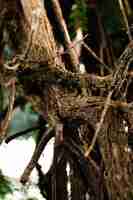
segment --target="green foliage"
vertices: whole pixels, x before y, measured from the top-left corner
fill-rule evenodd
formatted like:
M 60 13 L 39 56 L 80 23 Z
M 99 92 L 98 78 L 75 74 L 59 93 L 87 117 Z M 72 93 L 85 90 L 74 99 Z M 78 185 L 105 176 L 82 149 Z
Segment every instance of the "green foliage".
M 11 183 L 4 177 L 1 171 L 0 172 L 0 200 L 3 200 L 5 196 L 9 193 L 12 193 L 13 192 L 11 187 Z
M 100 0 L 102 1 L 97 1 L 99 2 L 98 5 L 98 10 L 100 14 L 102 17 L 102 18 L 104 25 L 105 28 L 108 33 L 114 33 L 122 31 L 124 28 L 124 24 L 123 20 L 119 6 L 119 5 L 117 0 L 106 1 L 108 0 Z
M 120 10 L 119 5 L 117 0 L 113 0 L 109 1 L 105 0 L 100 0 L 102 1 L 97 1 L 97 8 L 96 8 L 99 14 L 101 15 L 104 26 L 105 29 L 107 33 L 112 34 L 125 30 L 125 27 L 122 15 Z M 92 28 L 89 25 L 89 18 L 91 14 L 91 8 L 89 8 L 89 4 L 87 1 L 83 0 L 75 0 L 75 4 L 73 5 L 70 17 L 70 26 L 73 27 L 80 26 L 85 34 L 86 33 L 89 31 L 87 30 Z
M 88 24 L 88 17 L 87 19 L 88 7 L 86 1 L 82 0 L 75 0 L 75 4 L 73 5 L 72 10 L 70 17 L 70 25 L 73 27 L 80 26 L 84 32 L 87 32 Z

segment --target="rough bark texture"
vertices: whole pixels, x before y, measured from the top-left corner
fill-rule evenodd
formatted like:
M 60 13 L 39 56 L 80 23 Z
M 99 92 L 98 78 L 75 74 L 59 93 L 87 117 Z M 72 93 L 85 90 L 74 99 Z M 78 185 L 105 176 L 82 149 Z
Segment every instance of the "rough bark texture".
M 128 156 L 125 150 L 127 146 L 127 144 L 128 138 L 127 133 L 124 132 L 124 128 L 123 121 L 122 117 L 118 111 L 110 109 L 106 117 L 105 123 L 103 128 L 99 136 L 99 142 L 103 158 L 105 163 L 105 167 L 104 176 L 106 182 L 109 198 L 109 199 L 113 200 L 114 199 L 131 199 L 132 195 L 131 193 L 132 189 L 132 182 L 131 177 L 132 175 L 130 174 L 132 166 L 130 162 L 129 155 Z
M 127 135 L 124 131 L 123 122 L 123 113 L 127 112 L 132 113 L 132 111 L 127 103 L 119 99 L 119 90 L 122 86 L 120 81 L 127 78 L 126 67 L 133 54 L 133 44 L 131 43 L 124 52 L 118 61 L 117 66 L 119 70 L 113 74 L 102 78 L 94 75 L 75 73 L 69 71 L 65 69 L 59 55 L 57 55 L 57 48 L 50 23 L 47 17 L 45 8 L 41 0 L 24 0 L 18 1 L 12 0 L 14 1 L 4 1 L 6 2 L 0 1 L 0 14 L 4 8 L 7 14 L 12 18 L 7 20 L 10 23 L 15 12 L 16 14 L 19 10 L 19 17 L 13 17 L 18 27 L 18 20 L 21 25 L 18 34 L 23 37 L 19 38 L 21 41 L 15 52 L 16 54 L 21 53 L 21 56 L 16 61 L 20 66 L 15 70 L 11 70 L 5 69 L 3 63 L 1 66 L 0 73 L 1 77 L 0 80 L 1 84 L 13 77 L 16 77 L 19 89 L 22 88 L 24 95 L 28 96 L 34 105 L 35 109 L 42 114 L 42 115 L 49 123 L 53 128 L 59 122 L 64 123 L 62 124 L 77 122 L 78 126 L 82 125 L 84 130 L 83 132 L 82 139 L 84 146 L 89 146 L 91 144 L 91 140 L 96 129 L 104 106 L 106 94 L 113 88 L 114 90 L 113 96 L 114 100 L 111 100 L 103 125 L 97 139 L 102 159 L 102 167 L 96 172 L 93 165 L 88 162 L 88 168 L 91 168 L 89 174 L 86 174 L 88 182 L 91 182 L 89 191 L 91 195 L 91 199 L 105 199 L 106 195 L 99 195 L 107 189 L 107 195 L 109 200 L 129 200 L 133 198 L 133 174 L 131 174 L 132 167 L 133 167 L 128 154 L 125 150 L 127 146 Z M 66 176 L 65 171 L 66 161 L 69 157 L 69 161 L 72 166 L 72 199 L 84 199 L 88 188 L 84 187 L 84 179 L 78 167 L 80 161 L 76 158 L 77 164 L 65 150 L 64 157 L 61 162 L 57 162 L 55 166 L 56 168 L 52 177 L 55 181 L 51 187 L 53 192 L 52 199 L 68 199 L 66 189 Z M 64 127 L 64 142 L 67 137 L 76 137 L 73 130 L 68 128 L 66 132 Z M 93 94 L 100 94 L 100 90 L 102 90 L 103 96 L 101 97 L 89 96 L 90 89 Z M 0 19 L 0 28 L 6 16 L 3 13 L 3 18 Z M 87 89 L 87 95 L 81 92 L 83 88 Z M 60 152 L 59 150 L 55 151 L 57 157 Z M 83 151 L 81 155 L 84 156 L 84 149 Z M 130 124 L 132 123 L 132 119 L 130 119 Z M 101 181 L 103 181 L 103 185 L 101 185 Z

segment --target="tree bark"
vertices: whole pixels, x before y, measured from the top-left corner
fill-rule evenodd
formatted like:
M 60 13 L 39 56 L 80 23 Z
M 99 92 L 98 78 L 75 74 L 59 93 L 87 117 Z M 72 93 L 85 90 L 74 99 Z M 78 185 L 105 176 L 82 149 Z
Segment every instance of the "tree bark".
M 119 90 L 122 86 L 120 81 L 127 78 L 127 68 L 133 54 L 133 44 L 130 43 L 118 61 L 117 66 L 117 70 L 112 74 L 105 77 L 101 77 L 94 75 L 75 73 L 65 69 L 65 63 L 62 62 L 61 55 L 58 55 L 58 50 L 50 23 L 46 13 L 46 10 L 41 0 L 14 0 L 12 1 L 0 2 L 0 14 L 2 9 L 6 9 L 6 13 L 12 18 L 7 20 L 10 23 L 15 14 L 15 25 L 20 29 L 18 33 L 20 42 L 15 50 L 15 63 L 12 58 L 11 64 L 18 64 L 18 66 L 15 70 L 12 65 L 10 70 L 5 67 L 4 60 L 1 65 L 0 74 L 0 83 L 3 84 L 14 76 L 17 79 L 18 87 L 22 89 L 24 95 L 29 96 L 36 110 L 41 113 L 45 120 L 54 128 L 60 122 L 64 124 L 68 121 L 71 125 L 74 120 L 80 124 L 78 125 L 86 125 L 92 128 L 90 132 L 93 135 L 101 116 L 101 113 L 105 103 L 105 95 L 114 89 L 114 100 L 111 100 L 109 106 L 105 119 L 97 139 L 104 164 L 104 170 L 99 172 L 99 177 L 104 177 L 103 183 L 105 182 L 109 200 L 130 200 L 133 196 L 133 176 L 131 173 L 132 166 L 129 156 L 125 150 L 128 144 L 126 132 L 124 132 L 123 119 L 121 112 L 132 112 L 127 102 L 121 101 L 118 97 Z M 62 190 L 63 186 L 61 180 L 64 185 L 66 180 L 65 173 L 66 158 L 65 157 L 61 164 L 57 166 L 52 177 L 54 179 L 56 178 L 57 182 L 55 181 L 52 186 L 54 195 L 52 200 L 58 199 L 66 199 L 66 188 Z M 82 192 L 85 196 L 86 191 L 83 186 L 81 193 L 80 189 L 82 182 L 78 167 L 70 157 L 70 162 L 74 170 L 72 179 L 73 189 L 72 199 L 82 199 Z M 104 96 L 89 96 L 89 91 L 86 96 L 82 92 L 83 87 L 93 92 L 104 89 Z M 4 14 L 0 21 L 0 28 L 5 19 L 6 15 Z M 98 183 L 93 183 L 94 191 L 97 189 Z M 90 136 L 87 136 L 90 138 L 82 142 L 88 145 L 88 140 L 91 141 Z M 95 181 L 97 176 L 93 169 L 92 169 Z M 73 137 L 67 131 L 68 137 Z M 57 158 L 59 152 L 55 151 Z M 90 172 L 88 179 L 92 177 Z M 64 178 L 60 178 L 62 174 Z M 96 199 L 98 199 L 98 195 L 96 195 Z M 19 17 L 16 16 L 19 12 Z M 102 196 L 101 200 L 105 198 Z M 103 192 L 103 188 L 100 190 Z M 61 172 L 60 167 L 62 167 Z

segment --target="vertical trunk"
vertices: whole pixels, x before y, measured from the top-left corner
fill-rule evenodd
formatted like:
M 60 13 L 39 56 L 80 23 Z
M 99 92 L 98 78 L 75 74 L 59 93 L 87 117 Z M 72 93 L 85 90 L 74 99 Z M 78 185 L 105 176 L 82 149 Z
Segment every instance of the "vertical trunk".
M 46 9 L 45 11 L 44 6 L 41 0 L 21 0 L 21 5 L 22 3 L 23 10 L 25 17 L 25 22 L 27 22 L 27 27 L 23 27 L 27 29 L 25 29 L 25 33 L 27 37 L 26 47 L 25 48 L 24 53 L 27 58 L 31 60 L 44 61 L 46 61 L 46 64 L 51 65 L 51 64 L 54 65 L 56 64 L 57 57 L 56 59 L 56 45 L 53 34 L 52 29 L 50 25 L 49 21 L 46 14 Z
M 108 192 L 109 198 L 109 200 L 128 200 L 132 199 L 133 195 L 132 182 L 130 171 L 131 167 L 128 153 L 125 150 L 127 146 L 128 142 L 128 138 L 127 133 L 125 133 L 122 116 L 121 115 L 118 111 L 110 110 L 108 113 L 103 129 L 99 137 L 99 142 L 105 166 L 104 177 L 106 184 Z

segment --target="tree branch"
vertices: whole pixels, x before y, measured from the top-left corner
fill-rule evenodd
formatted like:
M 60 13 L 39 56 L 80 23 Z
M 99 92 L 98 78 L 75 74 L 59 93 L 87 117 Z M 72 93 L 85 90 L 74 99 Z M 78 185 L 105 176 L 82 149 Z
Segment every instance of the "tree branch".
M 33 155 L 28 165 L 24 171 L 21 177 L 20 181 L 24 184 L 27 182 L 32 171 L 36 165 L 39 159 L 44 148 L 47 143 L 51 138 L 54 134 L 53 133 L 53 128 L 48 128 L 50 129 L 47 129 L 45 133 L 43 135 L 33 154 Z
M 75 72 L 79 72 L 79 59 L 74 48 L 70 48 L 72 43 L 69 35 L 65 21 L 63 17 L 62 11 L 58 0 L 52 0 L 53 8 L 55 15 L 57 18 L 59 25 L 60 25 L 61 33 L 63 33 L 63 36 L 65 49 L 66 49 L 70 50 L 68 52 L 69 58 L 70 56 L 71 66 L 71 71 Z

